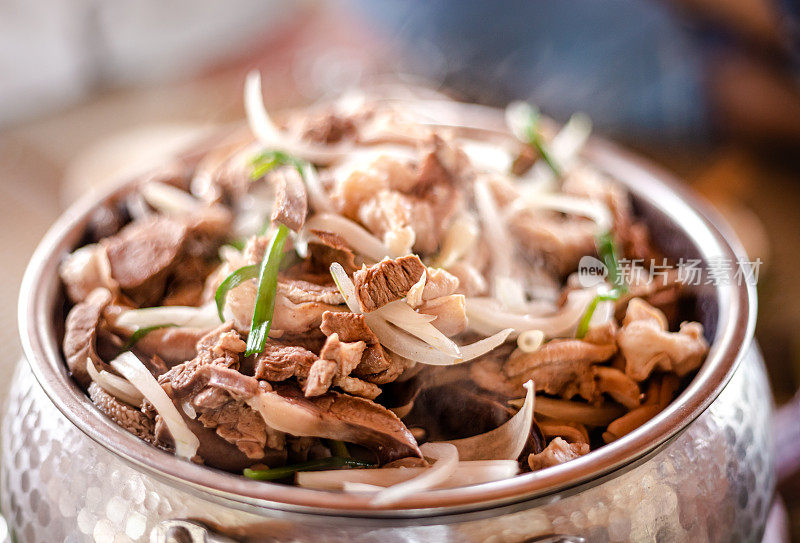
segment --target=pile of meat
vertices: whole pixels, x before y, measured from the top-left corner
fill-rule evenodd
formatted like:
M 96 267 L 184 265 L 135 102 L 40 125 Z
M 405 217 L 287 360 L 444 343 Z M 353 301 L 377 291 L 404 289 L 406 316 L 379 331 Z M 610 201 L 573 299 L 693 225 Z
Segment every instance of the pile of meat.
M 103 414 L 144 441 L 168 451 L 177 451 L 175 428 L 153 399 L 120 371 L 114 360 L 131 352 L 159 384 L 199 444 L 190 460 L 237 473 L 246 468 L 272 468 L 333 456 L 336 441 L 346 443 L 352 455 L 384 467 L 423 458 L 421 443 L 465 438 L 494 430 L 510 420 L 521 406 L 526 382 L 532 379 L 536 390 L 535 416 L 527 446 L 518 459 L 523 470 L 537 470 L 570 460 L 632 431 L 666 407 L 702 362 L 708 347 L 700 323 L 678 321 L 682 290 L 675 277 L 652 282 L 643 268 L 635 271 L 616 300 L 603 301 L 587 316 L 592 300 L 612 285 L 581 286 L 573 276 L 583 255 L 597 256 L 598 216 L 607 217 L 618 257 L 642 260 L 661 256 L 650 242 L 646 226 L 633 216 L 626 192 L 576 156 L 561 155 L 562 172 L 549 172 L 536 147 L 526 142 L 415 116 L 414 103 L 363 100 L 356 108 L 336 103 L 291 114 L 272 127 L 285 141 L 273 150 L 263 134 L 236 133 L 222 137 L 214 146 L 187 154 L 139 179 L 128 191 L 96 209 L 87 228 L 87 244 L 65 257 L 60 273 L 70 305 L 62 348 L 71 374 Z M 269 336 L 260 352 L 245 355 L 260 279 L 248 277 L 220 295 L 220 285 L 240 268 L 262 264 L 277 223 L 291 228 L 277 278 Z M 352 284 L 352 291 L 335 282 L 330 269 L 338 265 Z M 557 130 L 541 127 L 557 156 Z M 590 323 L 584 335 L 578 332 L 583 319 Z

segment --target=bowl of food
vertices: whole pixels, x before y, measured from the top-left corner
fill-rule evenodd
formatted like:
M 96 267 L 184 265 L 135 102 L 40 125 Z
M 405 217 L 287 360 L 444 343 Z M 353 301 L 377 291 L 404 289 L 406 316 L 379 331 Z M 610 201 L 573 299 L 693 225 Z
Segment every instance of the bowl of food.
M 166 541 L 180 536 L 196 542 L 212 532 L 246 540 L 389 540 L 518 541 L 561 533 L 590 540 L 722 540 L 735 533 L 759 536 L 773 490 L 769 390 L 758 350 L 752 345 L 755 305 L 752 271 L 735 237 L 707 207 L 665 174 L 590 134 L 589 120 L 577 114 L 560 128 L 526 104 L 511 104 L 505 112 L 424 93 L 355 93 L 273 119 L 263 106 L 258 75 L 250 75 L 244 88 L 249 128 L 221 134 L 142 176 L 74 204 L 46 235 L 30 264 L 20 296 L 20 325 L 26 360 L 19 364 L 3 429 L 2 493 L 10 525 L 27 540 Z

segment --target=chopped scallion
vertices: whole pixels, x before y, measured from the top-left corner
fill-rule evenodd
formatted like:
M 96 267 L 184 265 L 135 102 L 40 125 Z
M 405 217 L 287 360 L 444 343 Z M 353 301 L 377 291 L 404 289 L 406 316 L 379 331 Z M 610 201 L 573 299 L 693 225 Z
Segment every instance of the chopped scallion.
M 539 129 L 541 117 L 540 113 L 536 108 L 532 107 L 530 111 L 530 118 L 525 127 L 525 132 L 526 138 L 529 144 L 535 147 L 537 151 L 545 162 L 553 172 L 556 177 L 560 178 L 562 175 L 561 169 L 548 149 L 548 145 L 545 141 Z
M 289 230 L 285 225 L 280 223 L 271 241 L 260 267 L 258 278 L 258 286 L 254 310 L 245 356 L 249 356 L 263 350 L 271 325 L 274 310 L 277 286 L 277 278 L 284 246 Z
M 350 458 L 338 456 L 325 458 L 279 467 L 262 470 L 255 470 L 247 468 L 243 470 L 243 475 L 251 479 L 263 481 L 283 479 L 301 471 L 314 471 L 341 468 L 344 467 L 363 468 L 372 467 L 371 463 Z
M 281 151 L 272 150 L 263 152 L 256 156 L 251 162 L 254 168 L 251 174 L 251 179 L 255 180 L 260 178 L 275 168 L 282 165 L 293 165 L 302 175 L 302 169 L 305 163 L 300 159 Z
M 149 333 L 159 329 L 178 326 L 175 324 L 160 324 L 151 326 L 138 328 L 131 336 L 128 340 L 122 347 L 120 352 L 124 352 L 129 350 L 145 336 Z
M 259 266 L 255 264 L 242 267 L 231 273 L 219 286 L 216 291 L 215 300 L 220 320 L 224 323 L 223 311 L 226 297 L 229 291 L 246 281 L 258 277 L 259 273 Z
M 619 260 L 614 241 L 611 232 L 606 232 L 597 236 L 596 241 L 596 246 L 598 254 L 608 271 L 608 278 L 613 287 L 621 292 L 626 292 L 627 288 L 619 264 Z
M 599 303 L 603 301 L 614 301 L 620 298 L 621 292 L 618 290 L 614 290 L 604 294 L 600 294 L 594 297 L 587 307 L 579 322 L 576 332 L 576 338 L 581 339 L 587 334 L 592 317 Z

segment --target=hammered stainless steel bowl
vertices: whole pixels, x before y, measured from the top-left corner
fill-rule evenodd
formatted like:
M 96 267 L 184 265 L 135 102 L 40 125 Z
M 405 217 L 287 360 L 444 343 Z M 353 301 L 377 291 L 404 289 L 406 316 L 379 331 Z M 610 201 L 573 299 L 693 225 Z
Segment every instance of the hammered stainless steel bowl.
M 64 304 L 57 274 L 58 262 L 79 243 L 91 211 L 126 185 L 103 195 L 90 195 L 69 209 L 44 237 L 26 272 L 20 299 L 20 330 L 25 356 L 17 369 L 2 430 L 2 506 L 10 527 L 19 540 L 32 543 L 62 541 L 218 541 L 219 532 L 243 541 L 523 541 L 554 534 L 581 536 L 586 541 L 758 541 L 762 532 L 774 488 L 771 430 L 772 402 L 761 357 L 752 340 L 756 303 L 754 286 L 738 280 L 721 262 L 746 258 L 736 238 L 715 214 L 666 174 L 601 140 L 593 140 L 586 149 L 590 160 L 624 184 L 633 195 L 638 213 L 648 222 L 658 244 L 667 255 L 701 259 L 726 280 L 698 288 L 694 310 L 714 339 L 707 360 L 685 391 L 658 416 L 630 434 L 583 457 L 555 467 L 488 484 L 421 493 L 389 507 L 375 508 L 364 495 L 318 491 L 256 481 L 187 462 L 147 445 L 105 418 L 69 377 L 58 344 Z M 209 531 L 199 525 L 171 522 L 189 519 L 201 522 Z

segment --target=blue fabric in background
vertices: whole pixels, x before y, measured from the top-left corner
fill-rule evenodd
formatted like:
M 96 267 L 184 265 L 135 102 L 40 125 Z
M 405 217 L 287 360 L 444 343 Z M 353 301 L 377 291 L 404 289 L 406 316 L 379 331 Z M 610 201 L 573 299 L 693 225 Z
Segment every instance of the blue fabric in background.
M 704 53 L 701 41 L 663 3 L 643 0 L 576 0 L 540 1 L 434 0 L 428 1 L 354 0 L 360 11 L 370 17 L 379 35 L 387 37 L 402 51 L 406 69 L 444 83 L 479 101 L 499 104 L 513 98 L 530 99 L 551 116 L 563 120 L 576 110 L 588 113 L 600 131 L 634 141 L 640 139 L 671 143 L 705 138 L 708 133 L 708 110 L 703 78 Z

